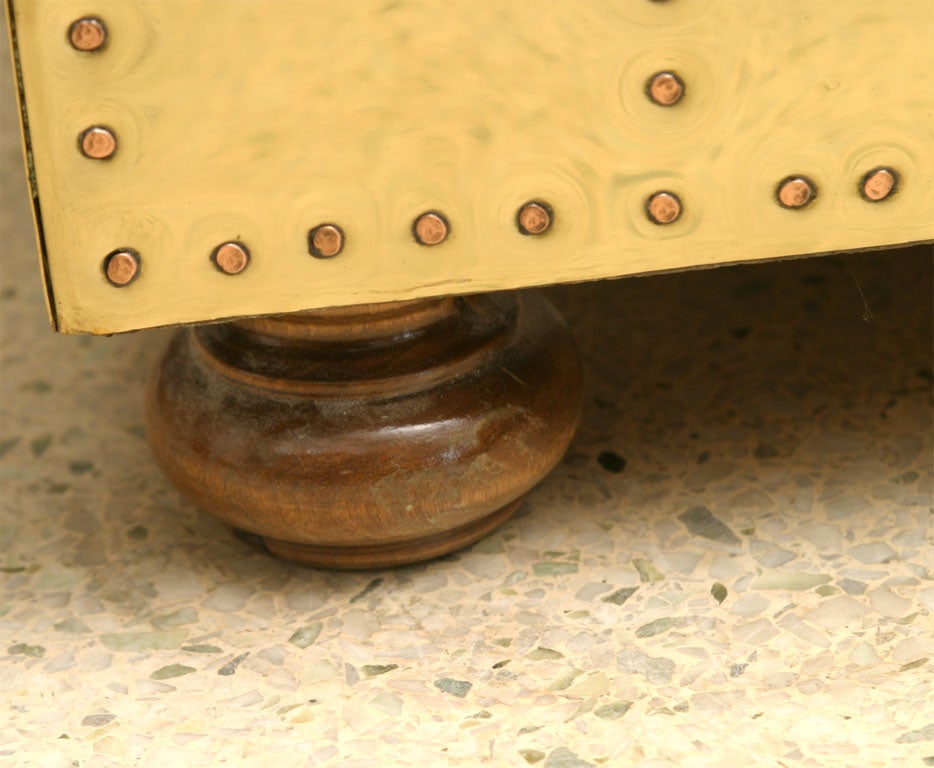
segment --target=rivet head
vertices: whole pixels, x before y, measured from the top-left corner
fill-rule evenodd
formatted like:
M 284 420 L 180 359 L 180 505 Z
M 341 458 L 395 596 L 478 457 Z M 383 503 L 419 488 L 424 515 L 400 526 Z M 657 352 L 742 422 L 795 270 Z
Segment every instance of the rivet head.
M 646 210 L 649 217 L 654 223 L 661 225 L 669 224 L 674 222 L 681 216 L 682 210 L 682 205 L 678 196 L 670 192 L 662 192 L 654 193 L 648 200 L 646 204 Z
M 79 137 L 79 145 L 82 153 L 87 157 L 92 159 L 103 160 L 111 158 L 115 154 L 117 147 L 116 137 L 112 130 L 102 126 L 93 126 L 82 132 Z
M 684 93 L 684 83 L 674 72 L 661 72 L 654 75 L 647 84 L 647 93 L 653 102 L 661 106 L 671 106 L 680 101 Z
M 333 224 L 322 224 L 310 230 L 308 237 L 308 248 L 311 255 L 317 258 L 331 258 L 338 255 L 344 248 L 344 233 L 339 227 Z
M 135 251 L 128 249 L 120 249 L 109 254 L 105 259 L 103 265 L 103 270 L 106 278 L 114 287 L 123 287 L 128 285 L 138 277 L 140 270 L 140 257 Z
M 218 270 L 228 275 L 238 275 L 246 269 L 250 261 L 250 254 L 248 249 L 240 243 L 231 241 L 222 244 L 215 248 L 211 255 L 211 259 Z
M 895 171 L 889 168 L 881 167 L 870 171 L 863 177 L 861 189 L 863 197 L 867 200 L 873 202 L 879 202 L 891 196 L 896 189 L 898 179 Z
M 797 176 L 787 178 L 779 184 L 777 192 L 778 201 L 784 208 L 797 209 L 807 206 L 816 196 L 816 189 L 813 183 L 805 177 Z
M 105 25 L 100 19 L 92 17 L 86 17 L 77 20 L 70 25 L 69 32 L 69 39 L 72 46 L 78 50 L 88 52 L 99 50 L 105 45 L 107 38 L 107 31 Z
M 517 215 L 517 222 L 520 232 L 525 235 L 541 235 L 551 228 L 553 217 L 551 207 L 541 202 L 531 201 L 522 206 Z
M 434 246 L 443 242 L 449 236 L 449 226 L 445 218 L 440 214 L 436 212 L 426 212 L 419 216 L 414 223 L 413 230 L 416 239 L 420 244 L 428 246 Z

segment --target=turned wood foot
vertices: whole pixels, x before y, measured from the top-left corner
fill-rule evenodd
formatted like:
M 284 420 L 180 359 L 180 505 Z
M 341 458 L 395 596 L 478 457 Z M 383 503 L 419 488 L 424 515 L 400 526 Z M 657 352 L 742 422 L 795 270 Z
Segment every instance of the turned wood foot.
M 367 568 L 397 565 L 439 556 L 480 539 L 511 516 L 521 497 L 556 465 L 568 446 L 581 414 L 580 364 L 567 327 L 549 304 L 533 291 L 342 308 L 184 329 L 175 336 L 149 383 L 146 410 L 149 441 L 162 470 L 187 498 L 284 559 L 330 568 Z

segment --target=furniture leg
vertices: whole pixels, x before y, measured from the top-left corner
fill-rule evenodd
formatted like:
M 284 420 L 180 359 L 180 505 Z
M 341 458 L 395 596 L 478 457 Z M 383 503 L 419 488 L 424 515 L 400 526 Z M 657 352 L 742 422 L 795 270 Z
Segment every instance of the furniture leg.
M 150 443 L 160 467 L 184 496 L 232 527 L 258 537 L 273 555 L 328 568 L 367 568 L 391 566 L 435 557 L 477 541 L 511 516 L 522 496 L 548 473 L 565 452 L 581 415 L 580 366 L 570 333 L 554 309 L 537 292 L 525 291 L 369 305 L 244 320 L 179 330 L 155 371 L 148 390 L 146 412 Z

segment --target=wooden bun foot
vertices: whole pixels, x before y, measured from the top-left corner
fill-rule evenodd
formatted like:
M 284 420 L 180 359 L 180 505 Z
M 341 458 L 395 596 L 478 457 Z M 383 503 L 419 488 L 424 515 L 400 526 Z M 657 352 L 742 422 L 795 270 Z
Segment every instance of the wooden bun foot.
M 367 568 L 391 566 L 437 557 L 478 540 L 510 517 L 522 496 L 558 462 L 571 440 L 582 410 L 580 368 L 573 342 L 563 321 L 538 293 L 520 292 L 352 307 L 183 329 L 173 339 L 149 384 L 146 412 L 150 444 L 163 471 L 188 499 L 233 527 L 261 540 L 272 555 L 326 568 Z

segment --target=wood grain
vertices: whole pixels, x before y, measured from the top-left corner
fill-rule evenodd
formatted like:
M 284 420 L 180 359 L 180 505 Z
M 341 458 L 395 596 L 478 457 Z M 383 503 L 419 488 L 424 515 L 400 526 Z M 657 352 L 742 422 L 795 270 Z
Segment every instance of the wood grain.
M 70 48 L 65 30 L 89 8 L 76 0 L 12 0 L 54 309 L 60 331 L 105 333 L 162 325 L 582 280 L 934 239 L 934 91 L 926 80 L 934 69 L 934 5 L 928 0 L 821 2 L 814 0 L 676 0 L 489 0 L 353 0 L 121 0 L 97 0 L 93 6 L 111 31 L 106 49 L 90 55 Z M 116 248 L 134 248 L 144 260 L 140 280 L 116 290 L 101 278 L 101 259 Z M 92 123 L 113 127 L 121 143 L 112 161 L 90 161 L 75 150 L 77 134 Z M 790 212 L 775 203 L 776 184 L 794 173 L 814 179 L 819 194 L 806 209 Z M 344 251 L 332 260 L 313 259 L 307 252 L 307 232 L 324 222 L 338 223 L 347 235 Z M 883 164 L 900 174 L 899 192 L 883 203 L 867 203 L 857 190 L 863 174 Z M 524 237 L 516 226 L 516 211 L 529 200 L 543 200 L 555 210 L 554 227 L 543 237 Z M 218 243 L 242 240 L 253 257 L 249 268 L 235 278 L 218 273 L 208 258 Z M 416 216 L 430 209 L 444 213 L 452 235 L 435 249 L 418 245 L 410 233 Z M 646 82 L 658 71 L 675 71 L 686 84 L 683 99 L 663 108 L 646 98 Z M 645 200 L 663 189 L 680 197 L 684 215 L 661 227 L 645 217 Z
M 146 397 L 149 439 L 159 465 L 187 498 L 233 527 L 259 537 L 275 555 L 311 564 L 339 568 L 380 567 L 434 557 L 479 539 L 511 515 L 519 498 L 549 472 L 565 451 L 581 414 L 581 380 L 577 354 L 565 324 L 537 293 L 524 292 L 358 307 L 205 326 L 178 332 L 153 377 Z

